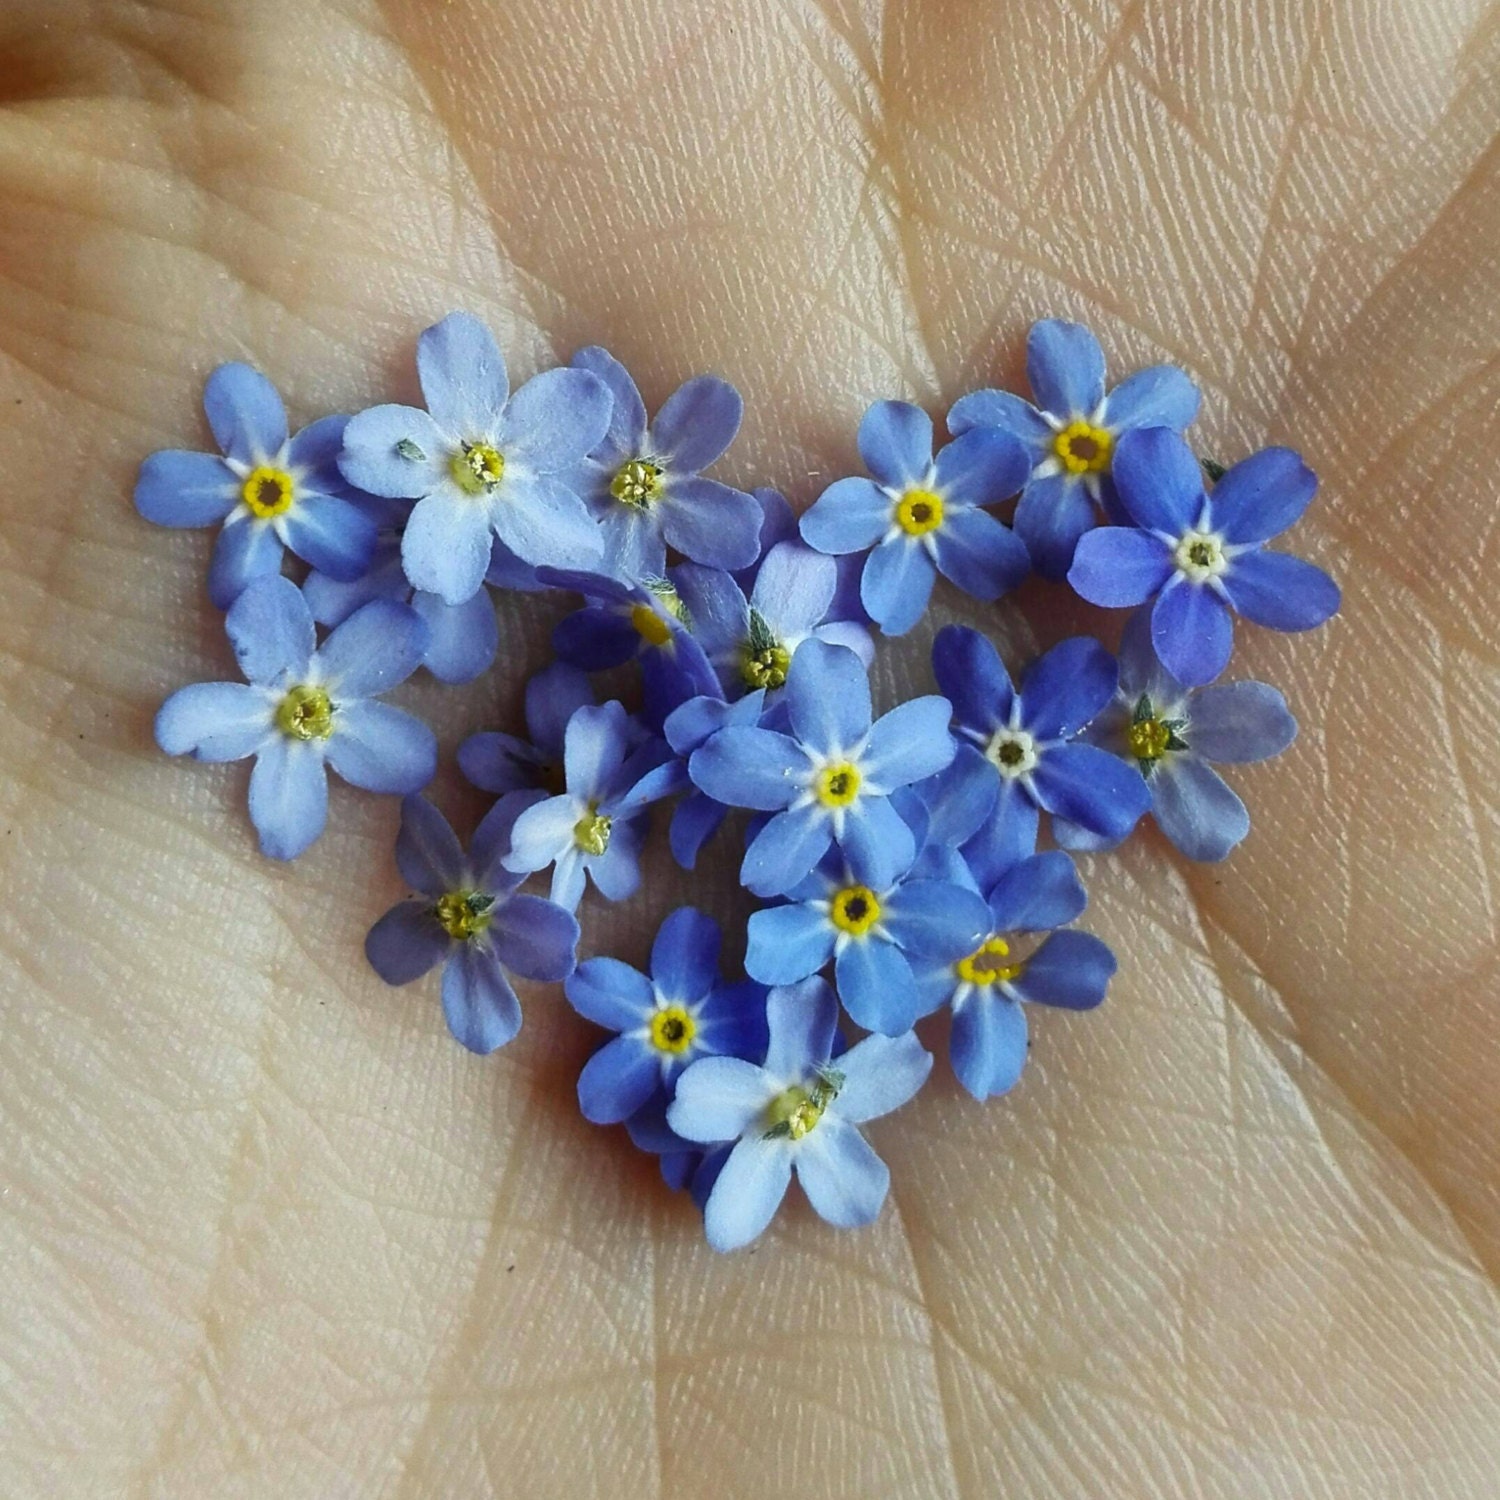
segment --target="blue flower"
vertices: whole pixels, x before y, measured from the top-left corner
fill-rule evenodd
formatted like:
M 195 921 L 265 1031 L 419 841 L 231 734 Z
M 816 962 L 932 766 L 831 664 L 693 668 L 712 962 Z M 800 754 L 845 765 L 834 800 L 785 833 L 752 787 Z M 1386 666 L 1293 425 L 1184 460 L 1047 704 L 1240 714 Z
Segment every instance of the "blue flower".
M 1036 406 L 1004 390 L 980 390 L 960 399 L 949 414 L 948 425 L 954 435 L 989 426 L 1010 432 L 1023 442 L 1033 467 L 1019 501 L 1013 523 L 1039 573 L 1050 579 L 1065 578 L 1079 538 L 1096 523 L 1096 506 L 1102 502 L 1109 513 L 1117 509 L 1110 472 L 1116 444 L 1125 431 L 1158 426 L 1180 431 L 1197 416 L 1200 394 L 1191 380 L 1174 366 L 1160 365 L 1141 370 L 1105 394 L 1105 360 L 1095 335 L 1079 324 L 1045 319 L 1034 324 L 1028 336 L 1028 375 Z
M 815 1212 L 836 1227 L 858 1227 L 877 1217 L 889 1187 L 889 1172 L 856 1127 L 900 1107 L 916 1094 L 929 1074 L 933 1059 L 911 1031 L 896 1038 L 873 1034 L 831 1064 L 837 1017 L 836 998 L 823 979 L 813 978 L 771 991 L 767 1001 L 769 1043 L 764 1066 L 731 1057 L 703 1058 L 682 1073 L 666 1117 L 677 1135 L 707 1145 L 736 1142 L 719 1170 L 705 1205 L 705 1236 L 714 1250 L 729 1251 L 753 1241 L 765 1229 L 784 1196 L 794 1170 Z
M 169 755 L 189 754 L 200 761 L 221 762 L 256 757 L 249 788 L 249 811 L 264 854 L 277 859 L 293 859 L 316 840 L 325 826 L 327 809 L 326 761 L 345 781 L 374 792 L 406 794 L 424 787 L 436 771 L 436 741 L 422 721 L 376 699 L 409 676 L 421 659 L 427 628 L 409 607 L 379 599 L 357 610 L 315 650 L 315 626 L 301 591 L 290 580 L 275 576 L 250 584 L 226 614 L 226 630 L 248 684 L 217 682 L 195 684 L 177 691 L 163 705 L 154 721 L 157 744 Z
M 525 718 L 530 741 L 499 732 L 479 732 L 462 741 L 456 754 L 462 775 L 476 787 L 497 795 L 520 790 L 542 790 L 556 796 L 565 789 L 563 765 L 566 728 L 576 709 L 597 702 L 587 674 L 563 662 L 554 662 L 528 679 L 525 691 Z
M 1135 606 L 1155 597 L 1151 620 L 1152 640 L 1161 662 L 1183 685 L 1200 686 L 1220 675 L 1232 652 L 1232 611 L 1277 631 L 1302 631 L 1321 625 L 1340 608 L 1340 590 L 1324 571 L 1294 556 L 1264 549 L 1264 543 L 1297 522 L 1315 494 L 1317 478 L 1294 451 L 1284 448 L 1263 449 L 1226 471 L 1208 496 L 1203 471 L 1185 442 L 1170 430 L 1150 429 L 1126 434 L 1118 447 L 1113 471 L 1122 503 L 1134 525 L 1102 527 L 1081 540 L 1067 580 L 1084 599 L 1105 606 Z
M 581 1015 L 618 1035 L 593 1055 L 579 1077 L 578 1096 L 583 1116 L 596 1124 L 616 1124 L 638 1113 L 657 1093 L 670 1092 L 680 1072 L 698 1058 L 714 1055 L 750 1057 L 763 1055 L 766 1042 L 765 991 L 757 985 L 722 985 L 718 970 L 721 936 L 717 922 L 687 905 L 672 912 L 661 925 L 653 945 L 650 977 L 612 957 L 587 959 L 566 983 L 566 996 Z
M 800 520 L 802 538 L 821 553 L 846 554 L 873 548 L 861 574 L 861 595 L 865 609 L 887 634 L 900 635 L 911 629 L 926 608 L 937 571 L 972 596 L 989 602 L 1015 587 L 1031 567 L 1025 546 L 1008 528 L 981 508 L 1005 499 L 1021 487 L 1031 464 L 1016 437 L 994 428 L 978 429 L 945 445 L 933 459 L 931 419 L 909 402 L 881 401 L 869 407 L 857 433 L 860 453 L 873 478 L 849 477 L 829 486 Z
M 909 866 L 916 849 L 911 831 L 888 800 L 889 792 L 941 770 L 954 756 L 954 742 L 946 727 L 952 708 L 943 698 L 923 697 L 900 705 L 873 724 L 869 682 L 861 661 L 848 649 L 811 640 L 799 650 L 788 673 L 784 705 L 789 715 L 791 734 L 762 727 L 724 727 L 691 755 L 688 771 L 695 785 L 713 799 L 727 805 L 776 813 L 752 839 L 741 868 L 741 881 L 757 896 L 785 894 L 814 868 L 833 840 L 864 867 L 890 875 Z
M 133 497 L 138 510 L 149 521 L 173 527 L 201 527 L 223 522 L 210 565 L 208 590 L 215 607 L 227 609 L 253 578 L 280 573 L 284 548 L 332 577 L 350 581 L 366 571 L 376 542 L 376 525 L 354 500 L 335 463 L 349 419 L 343 416 L 324 417 L 289 438 L 286 412 L 277 391 L 263 375 L 241 363 L 218 366 L 206 382 L 204 403 L 211 430 L 224 456 L 168 449 L 151 454 L 142 465 Z
M 574 481 L 599 519 L 604 538 L 604 567 L 630 583 L 665 573 L 667 544 L 696 562 L 728 569 L 747 567 L 758 555 L 762 512 L 754 497 L 699 475 L 730 446 L 740 426 L 743 405 L 735 388 L 717 377 L 701 376 L 686 382 L 668 399 L 649 428 L 640 392 L 622 364 L 601 347 L 588 347 L 575 354 L 571 365 L 597 375 L 611 391 L 613 410 L 608 432 L 578 468 Z
M 789 893 L 789 904 L 767 907 L 750 916 L 745 967 L 751 977 L 771 985 L 790 984 L 817 972 L 833 959 L 838 995 L 852 1020 L 866 1029 L 896 1036 L 909 1030 L 924 1010 L 913 970 L 914 963 L 951 965 L 973 950 L 989 929 L 989 912 L 977 892 L 937 879 L 912 878 L 903 870 L 892 876 L 861 859 L 832 855 Z
M 1032 855 L 1009 866 L 996 877 L 988 894 L 987 935 L 956 963 L 930 963 L 917 969 L 926 1011 L 948 1002 L 953 1014 L 950 1054 L 956 1076 L 973 1097 L 981 1100 L 1007 1092 L 1017 1082 L 1026 1061 L 1028 1028 L 1022 1001 L 1084 1011 L 1101 1003 L 1116 966 L 1114 955 L 1099 938 L 1065 928 L 1083 912 L 1087 898 L 1070 859 L 1058 850 Z M 1028 938 L 1044 931 L 1048 935 L 1028 953 Z
M 575 709 L 565 730 L 563 764 L 566 790 L 562 794 L 534 801 L 517 818 L 505 865 L 514 872 L 531 872 L 553 865 L 551 900 L 571 911 L 577 908 L 588 874 L 607 900 L 621 900 L 635 893 L 640 881 L 639 855 L 645 831 L 647 805 L 678 790 L 684 779 L 681 766 L 663 741 L 639 742 L 623 706 L 613 700 L 598 707 L 587 705 Z
M 1032 664 L 1017 693 L 991 641 L 967 627 L 947 626 L 937 634 L 932 661 L 939 685 L 952 701 L 957 736 L 980 749 L 998 780 L 998 798 L 992 819 L 976 836 L 988 859 L 1005 862 L 1029 855 L 1035 848 L 1040 808 L 1107 837 L 1123 838 L 1149 807 L 1150 794 L 1140 778 L 1105 751 L 1074 739 L 1108 703 L 1119 681 L 1116 660 L 1093 638 L 1077 637 L 1063 642 Z
M 397 903 L 371 928 L 364 947 L 370 964 L 388 985 L 407 985 L 444 960 L 441 993 L 443 1012 L 453 1036 L 470 1051 L 485 1055 L 512 1039 L 521 1025 L 520 1004 L 506 972 L 536 981 L 558 981 L 573 973 L 579 929 L 574 917 L 551 902 L 514 892 L 523 877 L 506 870 L 501 861 L 508 848 L 516 806 L 499 802 L 476 829 L 467 859 L 447 819 L 425 799 L 412 795 L 404 800 L 395 857 L 403 878 L 420 896 Z
M 873 644 L 864 626 L 852 620 L 830 619 L 838 582 L 837 561 L 795 541 L 777 543 L 760 562 L 748 598 L 737 579 L 725 571 L 685 563 L 674 572 L 694 635 L 718 673 L 725 692 L 736 696 L 759 687 L 773 691 L 783 686 L 792 657 L 805 640 L 816 639 L 853 649 L 867 668 L 873 659 Z
M 417 369 L 428 411 L 394 404 L 377 406 L 354 416 L 345 431 L 340 467 L 347 480 L 376 495 L 416 500 L 402 535 L 402 560 L 413 587 L 440 595 L 450 605 L 460 605 L 478 591 L 490 566 L 492 534 L 525 564 L 589 568 L 602 558 L 603 539 L 585 504 L 563 478 L 602 439 L 610 421 L 610 394 L 602 382 L 584 370 L 556 369 L 540 373 L 511 395 L 504 358 L 487 327 L 469 314 L 453 313 L 419 336 Z
M 1113 702 L 1089 728 L 1088 739 L 1138 767 L 1151 793 L 1151 812 L 1165 836 L 1189 859 L 1207 862 L 1221 861 L 1249 833 L 1250 819 L 1242 801 L 1209 763 L 1250 764 L 1282 753 L 1296 738 L 1297 724 L 1280 692 L 1267 684 L 1246 680 L 1188 690 L 1161 666 L 1151 642 L 1150 610 L 1141 609 L 1132 616 L 1125 629 L 1120 658 L 1120 685 Z M 1085 831 L 1054 820 L 1054 832 L 1060 844 L 1077 850 L 1110 847 Z
M 675 755 L 684 760 L 726 726 L 760 727 L 766 694 L 764 689 L 757 689 L 731 703 L 720 698 L 704 695 L 695 697 L 675 709 L 666 719 L 662 730 Z M 693 870 L 702 847 L 721 825 L 729 808 L 695 788 L 675 804 L 669 831 L 669 843 L 674 858 L 683 869 Z

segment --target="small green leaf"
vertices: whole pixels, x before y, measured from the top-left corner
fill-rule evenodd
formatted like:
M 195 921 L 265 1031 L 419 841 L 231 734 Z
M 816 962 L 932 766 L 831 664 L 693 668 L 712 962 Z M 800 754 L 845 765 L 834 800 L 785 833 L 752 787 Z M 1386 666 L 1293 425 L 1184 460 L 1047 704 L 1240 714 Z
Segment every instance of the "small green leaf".
M 403 437 L 395 445 L 395 451 L 406 460 L 414 462 L 425 462 L 426 456 L 423 450 L 409 438 Z

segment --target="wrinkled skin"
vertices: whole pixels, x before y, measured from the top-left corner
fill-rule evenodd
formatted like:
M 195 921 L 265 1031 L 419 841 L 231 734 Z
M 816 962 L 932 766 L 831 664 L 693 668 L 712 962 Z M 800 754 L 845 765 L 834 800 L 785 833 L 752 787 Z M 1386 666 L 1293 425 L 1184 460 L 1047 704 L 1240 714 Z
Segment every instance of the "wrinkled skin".
M 175 5 L 8 0 L 0 17 L 0 518 L 0 993 L 2 1493 L 15 1497 L 877 1496 L 1493 1496 L 1500 1456 L 1500 1056 L 1493 878 L 1500 850 L 1494 424 L 1500 402 L 1495 10 L 1476 0 L 1171 3 L 600 4 L 567 16 L 534 0 L 181 0 Z M 395 896 L 395 802 L 336 788 L 329 835 L 292 868 L 258 858 L 244 812 L 245 768 L 169 763 L 150 743 L 153 709 L 178 684 L 233 672 L 203 581 L 210 536 L 149 528 L 128 505 L 135 464 L 156 446 L 201 446 L 200 380 L 222 358 L 252 359 L 282 387 L 295 420 L 413 394 L 413 335 L 454 305 L 488 316 L 521 375 L 598 340 L 627 361 L 652 401 L 703 368 L 737 381 L 750 413 L 726 476 L 785 485 L 800 506 L 854 463 L 855 421 L 877 395 L 945 406 L 974 384 L 1017 383 L 1029 320 L 1074 315 L 1098 328 L 1116 372 L 1170 358 L 1204 384 L 1200 450 L 1228 461 L 1269 440 L 1304 448 L 1324 483 L 1296 545 L 1344 582 L 1345 616 L 1310 639 L 1243 630 L 1233 670 L 1282 685 L 1303 725 L 1289 757 L 1236 775 L 1256 829 L 1227 867 L 1187 868 L 1152 835 L 1083 867 L 1123 972 L 1101 1012 L 1036 1017 L 1031 1066 L 1011 1099 L 977 1107 L 941 1065 L 915 1106 L 873 1128 L 896 1185 L 876 1228 L 840 1236 L 795 1203 L 754 1252 L 721 1259 L 620 1133 L 586 1127 L 571 1094 L 591 1038 L 553 990 L 533 988 L 519 1041 L 482 1061 L 446 1038 L 432 985 L 387 991 L 362 964 L 363 931 Z M 509 597 L 497 672 L 466 691 L 415 681 L 397 699 L 432 716 L 450 753 L 466 728 L 512 726 L 556 608 Z M 1036 587 L 994 611 L 940 596 L 933 617 L 879 662 L 881 701 L 928 687 L 924 646 L 944 618 L 985 625 L 1014 659 L 1102 618 Z M 628 911 L 586 903 L 587 949 L 641 957 L 644 931 L 683 898 L 735 915 L 731 854 L 693 880 L 661 869 Z M 446 778 L 435 795 L 462 823 L 483 805 Z

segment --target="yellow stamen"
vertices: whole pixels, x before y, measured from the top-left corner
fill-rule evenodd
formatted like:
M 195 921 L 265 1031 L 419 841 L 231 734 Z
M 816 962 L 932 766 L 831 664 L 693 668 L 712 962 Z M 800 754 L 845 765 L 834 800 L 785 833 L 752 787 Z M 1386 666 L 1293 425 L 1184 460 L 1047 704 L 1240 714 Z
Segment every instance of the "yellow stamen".
M 592 804 L 589 811 L 576 822 L 574 830 L 574 842 L 586 854 L 601 855 L 608 849 L 613 821 L 609 816 L 598 813 Z
M 1107 429 L 1097 427 L 1082 419 L 1076 419 L 1056 434 L 1053 444 L 1054 453 L 1068 472 L 1075 475 L 1104 472 L 1110 466 L 1113 436 Z
M 1008 965 L 997 962 L 1011 955 L 1010 945 L 1003 937 L 993 936 L 970 955 L 958 961 L 954 969 L 961 981 L 981 987 L 1003 982 L 1012 981 L 1020 976 L 1024 969 L 1024 963 Z
M 1139 761 L 1157 761 L 1166 753 L 1173 733 L 1166 723 L 1157 718 L 1151 717 L 1132 723 L 1126 731 L 1127 742 L 1133 756 Z
M 656 1011 L 651 1018 L 650 1033 L 652 1043 L 658 1050 L 679 1056 L 692 1045 L 696 1030 L 696 1024 L 693 1018 L 683 1007 L 674 1005 Z
M 768 1109 L 768 1118 L 772 1127 L 785 1125 L 787 1134 L 795 1141 L 804 1138 L 820 1121 L 829 1101 L 820 1099 L 800 1086 L 794 1085 L 776 1097 Z
M 329 738 L 332 731 L 333 708 L 328 694 L 320 688 L 308 686 L 294 686 L 283 697 L 276 710 L 275 721 L 282 733 L 289 737 L 306 741 Z
M 630 617 L 632 625 L 642 639 L 652 646 L 659 647 L 663 646 L 671 639 L 671 629 L 665 620 L 646 603 L 634 605 Z
M 468 890 L 457 890 L 445 894 L 436 902 L 435 913 L 438 922 L 451 938 L 462 941 L 469 940 L 485 930 L 491 924 L 493 900 L 491 896 Z
M 944 517 L 943 499 L 935 492 L 923 489 L 907 490 L 896 506 L 895 518 L 898 525 L 907 535 L 922 536 L 935 530 L 942 525 Z
M 661 495 L 663 488 L 661 467 L 647 460 L 633 458 L 619 469 L 610 484 L 610 493 L 618 502 L 643 510 L 648 509 Z
M 815 785 L 815 794 L 818 801 L 827 807 L 846 807 L 856 799 L 861 783 L 860 771 L 851 763 L 840 763 L 824 767 L 818 774 Z
M 777 689 L 784 685 L 790 662 L 790 654 L 783 646 L 775 645 L 756 651 L 746 649 L 741 662 L 741 677 L 748 687 L 753 688 Z
M 270 466 L 256 467 L 244 480 L 241 489 L 241 498 L 256 518 L 267 519 L 286 513 L 292 506 L 294 495 L 294 485 L 291 475 L 284 471 Z
M 502 481 L 505 467 L 504 455 L 488 443 L 465 444 L 450 460 L 450 473 L 456 484 L 467 494 L 475 496 L 491 491 Z
M 881 913 L 880 903 L 874 893 L 864 885 L 854 885 L 839 890 L 833 897 L 830 904 L 830 920 L 842 931 L 856 937 L 865 935 L 879 920 Z

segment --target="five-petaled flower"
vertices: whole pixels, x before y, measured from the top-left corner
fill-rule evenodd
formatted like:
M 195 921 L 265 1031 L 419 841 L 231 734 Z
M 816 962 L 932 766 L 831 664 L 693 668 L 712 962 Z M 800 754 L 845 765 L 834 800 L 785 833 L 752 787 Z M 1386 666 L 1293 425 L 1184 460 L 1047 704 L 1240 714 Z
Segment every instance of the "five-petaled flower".
M 795 1172 L 815 1212 L 837 1227 L 858 1227 L 877 1217 L 889 1187 L 889 1171 L 856 1128 L 903 1105 L 919 1090 L 931 1070 L 932 1058 L 911 1031 L 894 1038 L 876 1034 L 866 1038 L 832 1061 L 838 1006 L 826 982 L 815 976 L 792 986 L 773 989 L 767 999 L 769 1043 L 763 1067 L 736 1057 L 710 1057 L 694 1062 L 680 1077 L 666 1118 L 677 1135 L 706 1145 L 734 1141 L 704 1205 L 706 1238 L 716 1251 L 734 1250 L 756 1239 L 774 1215 Z
M 1164 428 L 1128 433 L 1119 444 L 1113 469 L 1121 503 L 1134 525 L 1101 527 L 1081 539 L 1067 580 L 1085 600 L 1104 606 L 1134 606 L 1154 597 L 1150 633 L 1160 661 L 1182 683 L 1191 687 L 1210 683 L 1227 665 L 1233 643 L 1233 612 L 1280 631 L 1303 631 L 1323 623 L 1339 610 L 1341 591 L 1325 571 L 1297 557 L 1265 549 L 1264 544 L 1298 521 L 1316 492 L 1317 478 L 1293 450 L 1273 447 L 1259 451 L 1224 472 L 1209 495 L 1205 488 L 1205 473 L 1182 438 Z
M 610 421 L 610 392 L 596 376 L 577 368 L 544 370 L 511 394 L 505 360 L 487 327 L 469 314 L 453 313 L 418 337 L 417 366 L 427 410 L 391 404 L 370 408 L 349 420 L 339 464 L 346 480 L 378 496 L 416 500 L 402 535 L 402 561 L 411 584 L 458 606 L 479 591 L 490 563 L 492 535 L 525 564 L 587 568 L 603 555 L 602 534 L 581 498 L 565 479 L 603 437 Z
M 1164 427 L 1180 432 L 1196 417 L 1200 398 L 1196 386 L 1180 369 L 1162 364 L 1142 369 L 1105 394 L 1105 356 L 1095 336 L 1081 324 L 1049 319 L 1034 323 L 1027 340 L 1027 371 L 1035 405 L 1011 393 L 990 388 L 964 396 L 952 407 L 947 424 L 954 435 L 989 426 L 1010 432 L 1023 442 L 1033 465 L 1012 522 L 1040 575 L 1052 579 L 1065 578 L 1080 537 L 1095 524 L 1100 503 L 1109 514 L 1117 510 L 1110 471 L 1115 449 L 1123 433 L 1139 428 Z
M 1025 449 L 1013 435 L 995 428 L 977 429 L 944 445 L 933 457 L 931 419 L 920 408 L 902 401 L 879 401 L 869 408 L 858 430 L 858 449 L 872 477 L 846 477 L 827 488 L 800 520 L 801 536 L 817 551 L 836 555 L 871 549 L 860 581 L 864 607 L 887 635 L 910 631 L 926 608 L 937 572 L 974 597 L 990 602 L 1016 586 L 1031 568 L 1026 547 L 1013 532 L 981 507 L 1006 499 L 1021 487 L 1031 466 Z
M 398 903 L 376 922 L 366 938 L 366 957 L 381 978 L 391 985 L 407 985 L 444 961 L 441 989 L 442 1008 L 452 1035 L 470 1051 L 487 1055 L 513 1038 L 521 1024 L 520 1003 L 506 972 L 537 981 L 559 981 L 573 972 L 579 929 L 574 917 L 551 902 L 515 891 L 523 878 L 503 867 L 516 808 L 502 799 L 476 828 L 467 858 L 446 818 L 425 799 L 412 795 L 404 800 L 395 856 L 401 875 L 418 896 Z
M 669 397 L 649 427 L 642 397 L 624 365 L 597 345 L 576 352 L 571 365 L 597 375 L 609 389 L 614 403 L 608 432 L 577 469 L 573 481 L 598 517 L 604 540 L 603 567 L 629 583 L 664 575 L 667 545 L 696 562 L 727 569 L 743 568 L 756 560 L 763 511 L 753 496 L 699 475 L 726 451 L 739 429 L 744 404 L 734 386 L 707 374 L 688 381 Z
M 286 411 L 276 389 L 262 374 L 239 362 L 219 366 L 205 383 L 204 404 L 209 424 L 223 455 L 168 449 L 151 454 L 142 464 L 134 495 L 136 507 L 147 520 L 173 527 L 201 527 L 223 522 L 210 565 L 207 591 L 216 607 L 226 610 L 253 579 L 279 573 L 285 548 L 332 578 L 350 582 L 365 573 L 377 541 L 376 523 L 353 498 L 336 465 L 348 418 L 336 415 L 322 418 L 289 438 Z
M 696 1059 L 717 1054 L 759 1060 L 766 1046 L 765 989 L 753 983 L 723 984 L 718 973 L 721 935 L 717 922 L 693 907 L 679 907 L 660 926 L 652 948 L 650 976 L 610 956 L 587 959 L 568 980 L 564 990 L 576 1011 L 617 1035 L 592 1056 L 579 1077 L 578 1095 L 583 1116 L 597 1124 L 618 1123 L 642 1110 L 656 1094 L 669 1095 L 678 1075 Z
M 424 722 L 376 699 L 409 676 L 420 662 L 427 628 L 410 607 L 380 599 L 357 610 L 315 650 L 315 626 L 300 589 L 279 575 L 251 583 L 229 609 L 224 625 L 248 684 L 217 682 L 193 684 L 171 695 L 155 717 L 156 743 L 167 753 L 216 763 L 255 756 L 249 791 L 249 811 L 264 854 L 279 859 L 294 859 L 322 834 L 327 814 L 326 763 L 348 782 L 374 792 L 408 794 L 426 785 L 436 770 L 436 740 Z
M 722 804 L 776 813 L 750 841 L 740 878 L 755 895 L 770 896 L 787 893 L 813 869 L 833 841 L 883 881 L 909 865 L 916 851 L 912 832 L 889 802 L 889 792 L 940 771 L 954 756 L 954 743 L 947 727 L 952 708 L 936 695 L 910 700 L 873 722 L 868 674 L 857 656 L 846 648 L 815 641 L 805 643 L 790 666 L 784 701 L 791 733 L 760 727 L 731 726 L 721 730 L 691 754 L 688 771 L 696 787 Z

